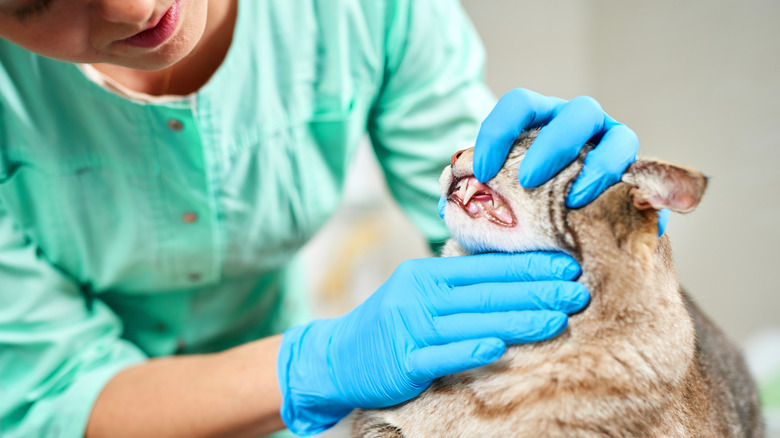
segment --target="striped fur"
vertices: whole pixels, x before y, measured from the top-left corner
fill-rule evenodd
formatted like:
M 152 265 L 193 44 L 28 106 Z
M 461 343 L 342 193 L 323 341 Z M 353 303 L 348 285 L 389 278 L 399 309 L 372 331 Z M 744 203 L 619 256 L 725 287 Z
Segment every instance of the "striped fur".
M 519 225 L 510 228 L 472 219 L 456 206 L 448 205 L 445 216 L 453 237 L 445 247 L 445 257 L 493 251 L 563 250 L 573 256 L 584 269 L 579 281 L 587 286 L 593 298 L 587 309 L 572 317 L 565 333 L 545 342 L 510 347 L 500 360 L 484 367 L 438 379 L 416 399 L 388 409 L 359 412 L 352 432 L 355 437 L 714 437 L 762 437 L 763 430 L 755 388 L 738 351 L 679 289 L 667 236 L 657 238 L 657 209 L 666 206 L 682 211 L 691 211 L 703 194 L 707 179 L 691 169 L 652 160 L 640 160 L 627 171 L 623 179 L 586 207 L 571 210 L 564 206 L 565 195 L 579 173 L 590 145 L 585 146 L 578 159 L 548 182 L 535 189 L 524 190 L 517 181 L 517 169 L 536 132 L 521 134 L 501 171 L 488 185 L 511 204 Z M 443 192 L 453 185 L 453 177 L 471 173 L 471 151 L 466 151 L 441 177 Z

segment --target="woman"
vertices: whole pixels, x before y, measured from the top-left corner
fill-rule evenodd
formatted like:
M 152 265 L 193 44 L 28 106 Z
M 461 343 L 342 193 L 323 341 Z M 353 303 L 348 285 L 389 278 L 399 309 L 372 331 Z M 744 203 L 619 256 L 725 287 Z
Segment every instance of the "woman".
M 361 137 L 369 134 L 394 196 L 435 248 L 447 235 L 435 212 L 436 177 L 454 151 L 470 143 L 493 102 L 481 79 L 483 54 L 475 33 L 456 1 L 48 0 L 0 0 L 0 392 L 0 429 L 4 436 L 258 436 L 288 427 L 302 436 L 327 429 L 356 407 L 388 406 L 416 396 L 436 377 L 489 363 L 499 357 L 508 343 L 543 340 L 564 331 L 568 314 L 584 307 L 589 296 L 575 280 L 580 268 L 567 256 L 556 254 L 491 255 L 406 262 L 364 303 L 344 317 L 308 322 L 295 259 L 295 253 L 337 207 L 347 167 Z M 517 89 L 502 97 L 483 124 L 477 140 L 475 173 L 483 182 L 496 174 L 516 133 L 529 126 L 546 125 L 518 175 L 525 186 L 539 185 L 570 161 L 589 137 L 602 138 L 569 196 L 572 206 L 587 203 L 615 181 L 635 156 L 638 141 L 632 131 L 608 118 L 590 97 L 565 101 Z

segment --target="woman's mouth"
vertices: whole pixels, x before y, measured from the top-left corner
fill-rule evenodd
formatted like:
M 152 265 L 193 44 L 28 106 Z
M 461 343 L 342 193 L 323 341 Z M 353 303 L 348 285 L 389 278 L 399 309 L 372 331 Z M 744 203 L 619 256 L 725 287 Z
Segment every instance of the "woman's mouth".
M 152 27 L 121 41 L 129 45 L 142 48 L 152 48 L 160 45 L 171 37 L 176 29 L 178 23 L 180 7 L 180 0 L 176 0 L 173 4 L 160 18 L 156 24 Z

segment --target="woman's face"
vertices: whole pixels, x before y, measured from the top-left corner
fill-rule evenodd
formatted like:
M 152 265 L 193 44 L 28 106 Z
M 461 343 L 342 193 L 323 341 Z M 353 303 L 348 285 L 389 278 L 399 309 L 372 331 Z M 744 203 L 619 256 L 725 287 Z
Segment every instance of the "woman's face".
M 173 64 L 189 54 L 202 37 L 206 22 L 208 0 L 0 0 L 0 36 L 35 53 L 64 61 L 80 63 L 110 63 L 141 70 L 158 70 Z

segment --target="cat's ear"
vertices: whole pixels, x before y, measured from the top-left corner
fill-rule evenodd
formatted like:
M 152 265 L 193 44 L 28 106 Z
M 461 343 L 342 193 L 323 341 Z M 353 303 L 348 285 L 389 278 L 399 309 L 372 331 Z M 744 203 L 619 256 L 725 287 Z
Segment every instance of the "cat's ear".
M 659 210 L 665 208 L 681 213 L 687 213 L 691 211 L 697 206 L 703 195 L 707 184 L 707 178 L 697 171 L 689 168 L 651 159 L 639 159 L 630 165 L 623 175 L 621 180 L 632 185 L 637 188 L 632 192 L 634 206 L 640 210 L 654 209 Z

